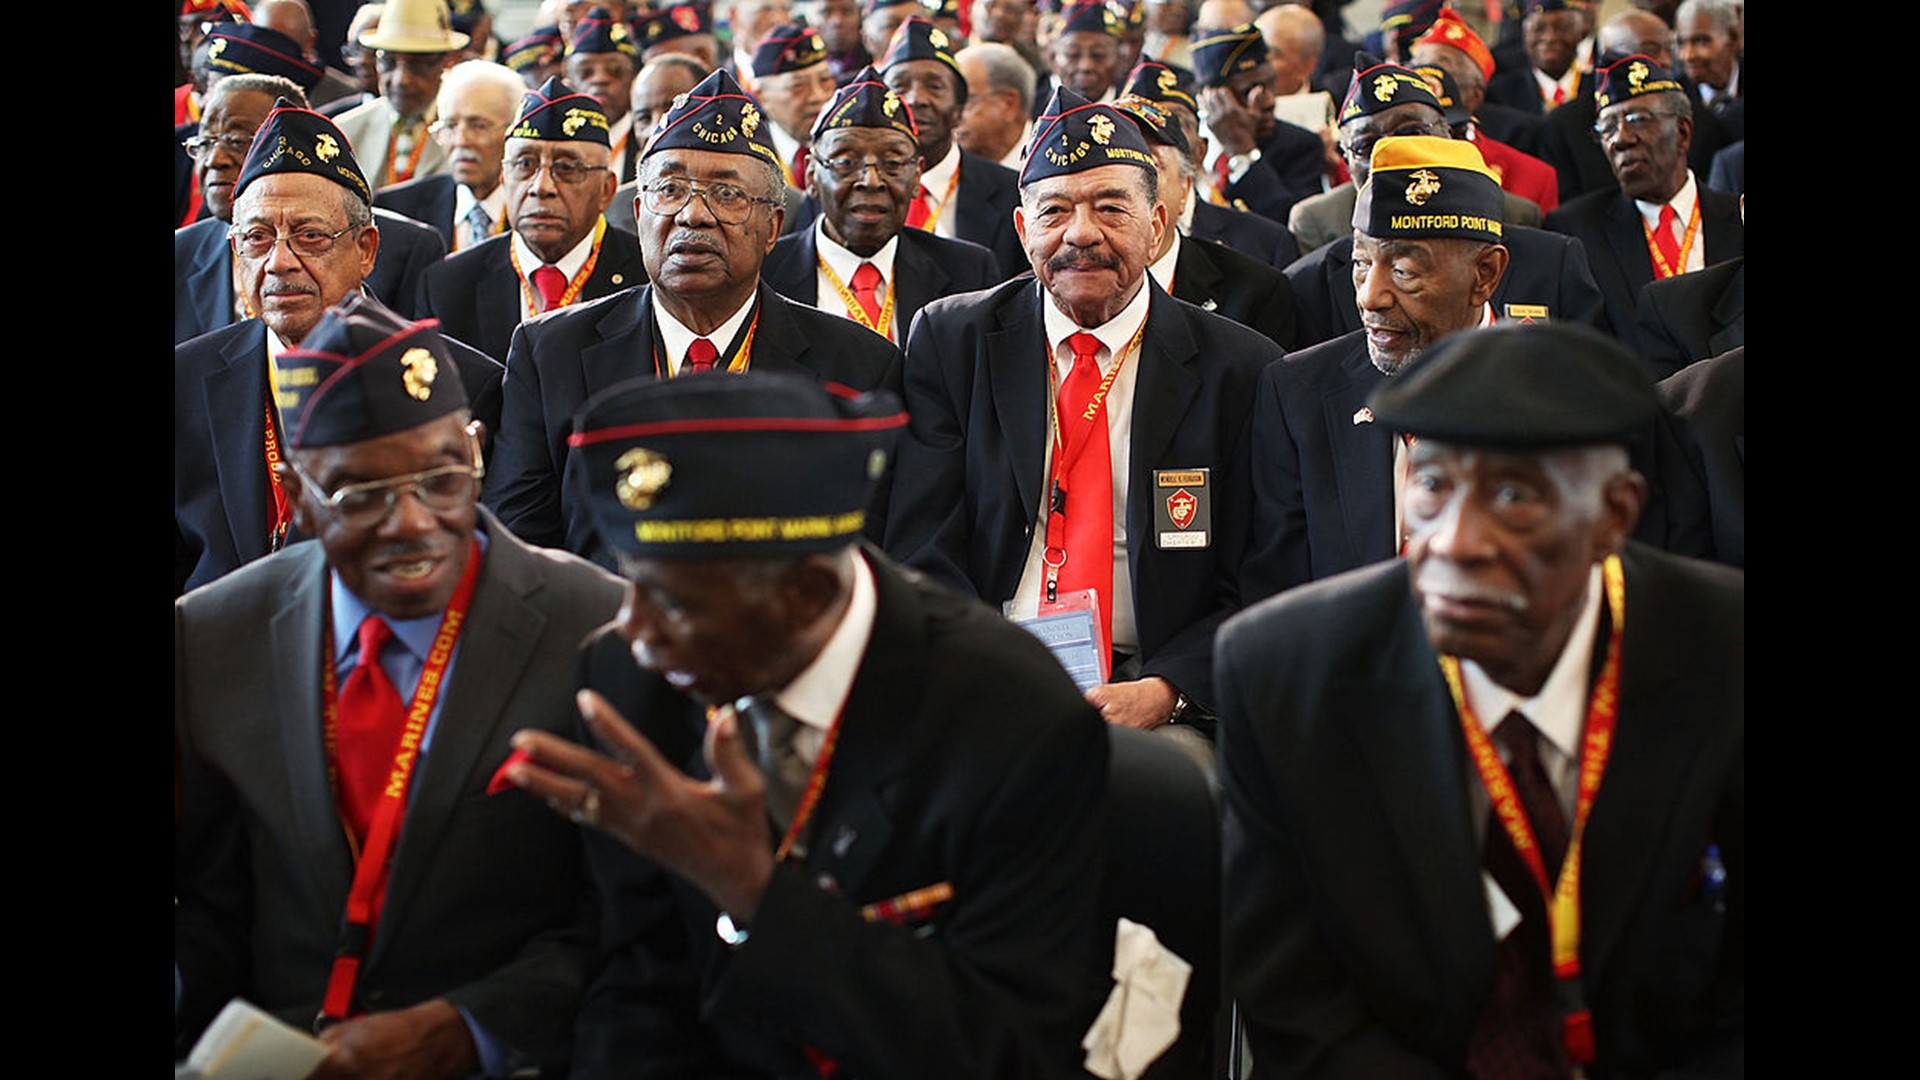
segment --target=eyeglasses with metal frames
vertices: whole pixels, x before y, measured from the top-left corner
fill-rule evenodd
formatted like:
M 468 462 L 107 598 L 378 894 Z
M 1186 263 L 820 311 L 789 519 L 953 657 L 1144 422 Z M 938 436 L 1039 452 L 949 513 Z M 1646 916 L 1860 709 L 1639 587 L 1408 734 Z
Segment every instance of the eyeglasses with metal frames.
M 345 485 L 319 500 L 321 505 L 344 525 L 355 528 L 369 528 L 379 525 L 392 513 L 401 492 L 408 492 L 431 511 L 448 512 L 461 509 L 473 496 L 473 486 L 486 476 L 478 441 L 469 431 L 472 459 L 471 465 L 448 465 L 388 479 Z M 304 484 L 317 494 L 324 489 L 297 464 L 290 463 Z
M 700 195 L 716 219 L 724 224 L 739 224 L 748 219 L 755 205 L 782 205 L 774 199 L 753 196 L 740 186 L 725 182 L 699 182 L 680 177 L 666 177 L 654 181 L 641 187 L 641 203 L 649 212 L 662 216 L 674 216 L 686 207 L 695 194 Z

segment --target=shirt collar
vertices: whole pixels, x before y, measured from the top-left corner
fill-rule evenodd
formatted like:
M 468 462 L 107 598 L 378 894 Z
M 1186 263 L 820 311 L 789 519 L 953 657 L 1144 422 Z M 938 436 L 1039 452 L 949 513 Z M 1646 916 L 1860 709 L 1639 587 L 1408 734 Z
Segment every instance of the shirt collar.
M 338 665 L 356 648 L 359 625 L 374 611 L 345 586 L 337 570 L 329 568 L 334 661 Z M 444 611 L 413 619 L 386 619 L 395 639 L 403 645 L 417 658 L 423 660 L 428 656 L 443 615 Z M 477 523 L 474 534 L 479 543 L 482 559 L 490 544 L 484 527 Z
M 1100 363 L 1103 374 L 1111 370 L 1123 350 L 1146 320 L 1153 284 L 1144 274 L 1141 285 L 1132 299 L 1118 314 L 1100 327 L 1081 328 L 1057 307 L 1051 295 L 1036 283 L 1042 294 L 1042 307 L 1045 332 L 1057 364 L 1063 364 L 1070 372 L 1073 353 L 1066 340 L 1073 334 L 1084 330 L 1101 340 L 1105 354 Z
M 1025 152 L 1033 134 L 1034 128 L 1033 120 L 1029 118 L 1025 123 L 1021 136 L 1010 151 L 1000 160 L 1001 164 L 1018 172 L 1022 170 L 1025 160 Z
M 1635 199 L 1635 204 L 1649 229 L 1658 226 L 1661 206 L 1671 205 L 1682 230 L 1691 218 L 1697 199 L 1697 187 L 1692 171 L 1688 168 L 1683 184 L 1667 204 Z
M 898 244 L 898 234 L 889 238 L 887 242 L 871 256 L 863 258 L 847 249 L 830 238 L 824 230 L 824 216 L 816 220 L 815 228 L 817 247 L 820 255 L 842 282 L 851 283 L 852 274 L 862 262 L 871 262 L 881 274 L 883 283 L 893 280 L 893 266 Z
M 455 183 L 456 204 L 453 219 L 457 227 L 464 223 L 476 203 L 484 207 L 490 219 L 498 225 L 502 220 L 505 212 L 506 189 L 504 181 L 496 184 L 493 192 L 483 199 L 477 199 L 469 187 L 465 184 Z
M 775 121 L 768 125 L 770 135 L 775 145 L 776 151 L 783 166 L 790 170 L 801 143 L 790 135 Z M 804 177 L 795 174 L 791 180 L 796 187 L 804 188 L 806 182 Z
M 584 265 L 591 250 L 595 229 L 590 228 L 585 236 L 555 264 L 569 283 Z M 511 230 L 512 243 L 528 287 L 533 288 L 531 276 L 534 271 L 544 264 L 542 259 L 527 245 L 516 230 Z
M 854 552 L 854 579 L 848 607 L 823 649 L 774 699 L 779 708 L 807 727 L 823 731 L 830 729 L 844 707 L 873 631 L 877 612 L 877 594 L 872 572 L 862 552 Z
M 1154 280 L 1162 289 L 1171 293 L 1177 261 L 1183 239 L 1177 229 L 1173 231 L 1173 241 L 1163 256 L 1148 267 L 1148 271 Z
M 1568 640 L 1538 695 L 1526 699 L 1493 681 L 1474 660 L 1461 661 L 1464 695 L 1483 728 L 1490 733 L 1509 712 L 1519 709 L 1545 738 L 1569 758 L 1577 758 L 1588 706 L 1590 670 L 1601 606 L 1602 570 L 1597 563 L 1591 569 L 1583 607 Z
M 661 304 L 656 290 L 651 293 L 651 302 L 657 325 L 660 330 L 663 345 L 667 352 L 669 372 L 677 374 L 688 347 L 698 335 L 675 319 Z M 720 361 L 726 361 L 725 351 L 752 309 L 758 294 L 756 289 L 736 311 L 711 334 L 705 336 L 721 353 Z
M 1188 196 L 1182 207 L 1177 225 L 1179 231 L 1183 234 L 1190 234 L 1194 212 L 1194 207 L 1199 195 L 1202 178 L 1195 176 L 1195 182 L 1190 186 Z
M 922 172 L 920 184 L 936 197 L 944 193 L 955 171 L 959 166 L 961 152 L 957 141 L 950 143 L 949 152 L 941 161 Z

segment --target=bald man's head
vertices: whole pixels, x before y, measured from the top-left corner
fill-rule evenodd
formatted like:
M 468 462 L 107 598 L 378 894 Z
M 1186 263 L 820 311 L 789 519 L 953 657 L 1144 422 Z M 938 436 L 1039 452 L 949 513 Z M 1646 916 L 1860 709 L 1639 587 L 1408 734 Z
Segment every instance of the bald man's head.
M 1254 21 L 1261 33 L 1276 73 L 1276 93 L 1283 95 L 1296 93 L 1309 89 L 1309 81 L 1318 64 L 1324 45 L 1324 28 L 1319 18 L 1309 9 L 1296 4 L 1282 4 L 1263 11 Z
M 1673 64 L 1672 51 L 1673 29 L 1656 14 L 1642 10 L 1628 10 L 1608 20 L 1597 33 L 1597 43 L 1603 55 L 1609 52 L 1625 55 L 1640 53 L 1646 55 L 1662 67 L 1672 71 Z

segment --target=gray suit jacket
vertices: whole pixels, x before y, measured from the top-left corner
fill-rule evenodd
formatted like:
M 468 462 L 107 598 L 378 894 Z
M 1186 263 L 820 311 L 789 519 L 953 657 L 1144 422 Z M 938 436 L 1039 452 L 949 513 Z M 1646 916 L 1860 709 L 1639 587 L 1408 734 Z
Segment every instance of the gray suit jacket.
M 377 189 L 400 181 L 450 171 L 450 163 L 446 150 L 430 134 L 422 133 L 426 142 L 410 177 L 398 178 L 390 175 L 387 166 L 388 142 L 398 116 L 384 97 L 376 97 L 339 114 L 333 120 L 351 144 L 354 155 L 365 175 L 370 188 Z M 430 108 L 426 119 L 430 123 L 434 118 L 434 110 Z
M 445 996 L 492 1036 L 551 1075 L 563 1075 L 576 1004 L 593 966 L 594 910 L 575 827 L 517 789 L 487 795 L 488 783 L 510 752 L 509 737 L 523 726 L 569 734 L 577 727 L 571 692 L 579 645 L 595 628 L 613 617 L 623 594 L 617 579 L 572 556 L 526 547 L 483 511 L 490 543 L 426 752 L 416 766 L 382 913 L 356 987 L 355 1008 L 386 1011 Z M 303 1028 L 317 1015 L 355 866 L 329 784 L 321 721 L 321 662 L 330 581 L 322 545 L 305 542 L 259 561 L 176 601 L 176 733 L 179 768 L 175 845 L 176 949 L 183 991 L 175 1037 L 189 1042 L 229 997 L 239 994 Z

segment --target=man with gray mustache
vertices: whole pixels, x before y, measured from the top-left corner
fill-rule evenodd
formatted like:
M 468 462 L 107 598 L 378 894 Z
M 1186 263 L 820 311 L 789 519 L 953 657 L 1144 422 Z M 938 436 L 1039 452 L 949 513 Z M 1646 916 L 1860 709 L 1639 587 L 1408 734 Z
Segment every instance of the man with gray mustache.
M 1223 789 L 1226 974 L 1261 1075 L 1347 1077 L 1744 1076 L 1744 573 L 1672 555 L 1628 539 L 1648 503 L 1649 484 L 1628 456 L 1654 429 L 1660 405 L 1637 356 L 1586 326 L 1546 323 L 1458 332 L 1366 397 L 1375 422 L 1414 438 L 1400 491 L 1409 533 L 1407 554 L 1270 597 L 1225 624 L 1215 647 Z
M 521 540 L 572 551 L 614 569 L 613 555 L 597 534 L 577 481 L 571 441 L 575 413 L 591 394 L 619 382 L 638 377 L 669 378 L 755 370 L 796 372 L 858 391 L 901 388 L 902 354 L 885 336 L 783 297 L 759 279 L 761 265 L 782 230 L 784 181 L 764 110 L 728 73 L 718 70 L 681 97 L 656 125 L 641 154 L 634 214 L 648 283 L 529 319 L 514 329 L 508 349 L 501 431 L 482 499 Z M 875 539 L 885 515 L 887 478 L 882 477 L 869 515 Z
M 1169 227 L 1154 158 L 1133 119 L 1062 88 L 1040 115 L 1014 221 L 1034 271 L 992 289 L 945 298 L 924 307 L 909 335 L 906 394 L 911 423 L 900 448 L 885 548 L 897 559 L 1018 619 L 1047 614 L 1089 589 L 1098 597 L 1095 622 L 1107 677 L 1083 688 L 1108 723 L 1164 731 L 1212 768 L 1212 632 L 1241 602 L 1237 571 L 1248 542 L 1252 492 L 1247 451 L 1253 388 L 1261 368 L 1283 355 L 1282 347 L 1259 333 L 1170 296 L 1146 273 L 1152 254 Z

